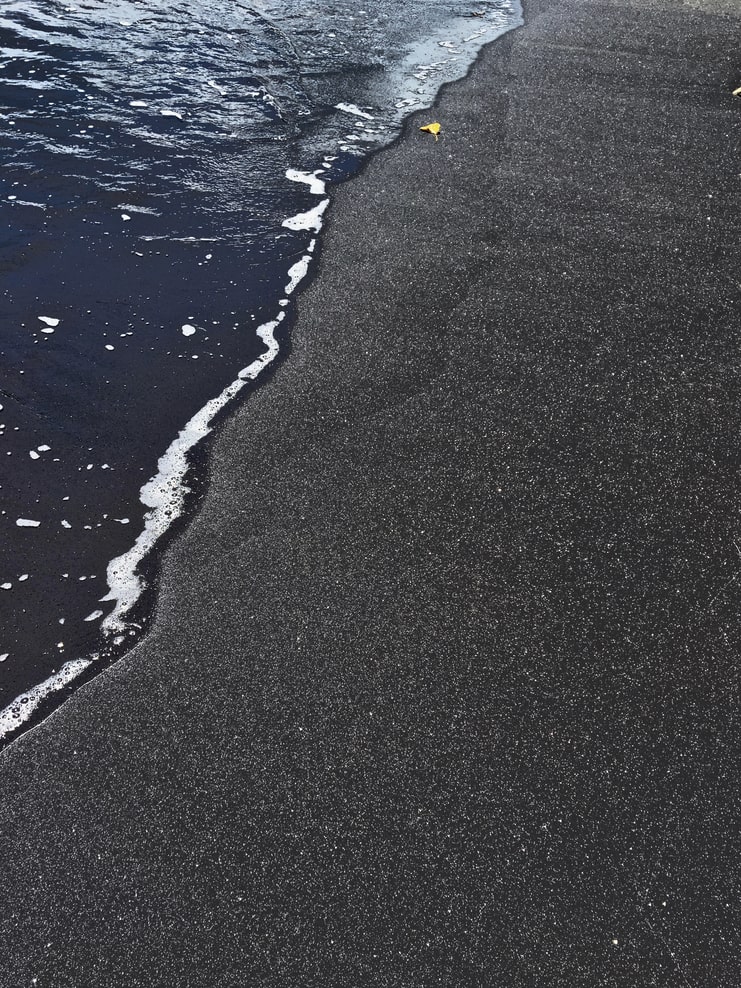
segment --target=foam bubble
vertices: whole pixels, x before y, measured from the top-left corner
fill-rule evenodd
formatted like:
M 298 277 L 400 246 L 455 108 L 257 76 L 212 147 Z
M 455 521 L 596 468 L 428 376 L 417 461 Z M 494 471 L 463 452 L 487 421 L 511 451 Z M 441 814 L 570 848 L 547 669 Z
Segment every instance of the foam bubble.
M 311 254 L 306 254 L 288 270 L 290 280 L 284 289 L 287 296 L 293 293 L 299 284 L 307 275 L 312 258 Z M 289 300 L 285 299 L 278 304 L 286 305 Z
M 316 177 L 322 170 L 318 170 L 312 173 L 302 172 L 295 169 L 288 169 L 285 174 L 287 179 L 291 181 L 308 185 L 312 194 L 323 195 L 326 189 L 326 182 Z
M 319 232 L 323 224 L 322 218 L 331 200 L 325 199 L 313 209 L 303 213 L 298 214 L 283 221 L 282 225 L 287 228 L 295 231 L 304 230 L 310 230 L 314 232 Z

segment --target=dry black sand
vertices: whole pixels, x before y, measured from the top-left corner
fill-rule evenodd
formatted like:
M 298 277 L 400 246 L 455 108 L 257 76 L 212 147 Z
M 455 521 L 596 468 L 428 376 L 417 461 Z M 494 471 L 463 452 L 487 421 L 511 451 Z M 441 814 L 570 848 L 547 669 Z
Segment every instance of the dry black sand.
M 446 89 L 435 111 L 410 122 L 403 139 L 336 195 L 319 278 L 303 296 L 290 359 L 224 428 L 214 451 L 210 488 L 199 516 L 167 557 L 155 627 L 143 644 L 0 757 L 0 986 L 208 988 L 581 986 L 735 988 L 741 981 L 741 867 L 739 655 L 741 592 L 739 152 L 741 8 L 731 2 L 570 2 L 530 4 L 528 25 L 491 46 L 465 82 Z M 439 143 L 416 129 L 435 116 L 444 126 Z

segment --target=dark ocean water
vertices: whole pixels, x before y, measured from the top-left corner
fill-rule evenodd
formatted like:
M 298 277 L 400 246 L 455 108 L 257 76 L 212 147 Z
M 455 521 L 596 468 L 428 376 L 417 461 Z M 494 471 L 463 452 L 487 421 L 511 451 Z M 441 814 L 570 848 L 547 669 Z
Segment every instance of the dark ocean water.
M 59 3 L 52 0 L 5 0 L 0 13 L 0 741 L 43 714 L 77 682 L 129 646 L 146 622 L 147 595 L 162 535 L 189 506 L 187 491 L 199 487 L 193 461 L 216 413 L 246 396 L 286 343 L 294 288 L 311 267 L 323 216 L 325 186 L 351 177 L 367 154 L 391 141 L 408 109 L 431 104 L 441 84 L 464 74 L 481 46 L 520 21 L 517 0 L 384 2 L 364 9 L 357 4 L 218 0 Z

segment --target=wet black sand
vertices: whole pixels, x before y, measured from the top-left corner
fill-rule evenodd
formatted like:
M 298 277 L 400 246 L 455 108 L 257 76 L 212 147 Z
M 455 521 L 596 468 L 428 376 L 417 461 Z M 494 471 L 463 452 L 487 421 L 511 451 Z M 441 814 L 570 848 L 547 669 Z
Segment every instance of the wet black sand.
M 221 431 L 202 512 L 167 557 L 154 630 L 136 650 L 0 756 L 0 986 L 147 986 L 735 986 L 741 977 L 739 622 L 741 587 L 739 165 L 741 11 L 724 2 L 620 4 L 573 1 L 530 6 L 528 26 L 493 44 L 464 83 L 447 88 L 434 113 L 411 122 L 403 140 L 337 193 L 319 277 L 303 296 L 290 359 Z M 444 127 L 438 144 L 416 129 L 434 115 Z

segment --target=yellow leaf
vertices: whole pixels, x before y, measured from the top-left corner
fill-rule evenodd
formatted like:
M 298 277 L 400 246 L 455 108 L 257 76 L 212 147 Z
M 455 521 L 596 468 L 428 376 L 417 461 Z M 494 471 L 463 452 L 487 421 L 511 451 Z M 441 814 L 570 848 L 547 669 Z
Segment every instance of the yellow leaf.
M 733 91 L 732 95 L 736 97 L 737 96 L 741 96 L 741 87 L 740 87 Z
M 436 142 L 438 139 L 438 134 L 440 133 L 441 127 L 440 123 L 434 122 L 420 127 L 420 131 L 426 132 L 430 133 L 434 135 Z

